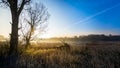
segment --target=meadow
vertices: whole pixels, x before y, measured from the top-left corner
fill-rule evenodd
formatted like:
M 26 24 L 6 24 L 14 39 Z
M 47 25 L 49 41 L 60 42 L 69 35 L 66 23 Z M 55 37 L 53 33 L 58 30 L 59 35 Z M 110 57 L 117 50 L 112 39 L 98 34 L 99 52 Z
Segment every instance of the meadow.
M 19 45 L 19 57 L 18 57 L 16 65 L 17 65 L 17 68 L 119 68 L 120 66 L 120 43 L 118 42 L 104 42 L 99 44 L 94 42 L 94 43 L 75 44 L 74 42 L 74 44 L 63 42 L 65 43 L 61 42 L 63 43 L 43 43 L 31 44 L 31 45 L 28 49 L 24 49 L 24 47 L 23 45 Z M 7 67 L 7 63 L 5 58 L 7 57 L 7 53 L 9 48 L 9 45 L 6 43 L 1 43 L 0 46 L 0 68 L 10 68 L 8 67 Z

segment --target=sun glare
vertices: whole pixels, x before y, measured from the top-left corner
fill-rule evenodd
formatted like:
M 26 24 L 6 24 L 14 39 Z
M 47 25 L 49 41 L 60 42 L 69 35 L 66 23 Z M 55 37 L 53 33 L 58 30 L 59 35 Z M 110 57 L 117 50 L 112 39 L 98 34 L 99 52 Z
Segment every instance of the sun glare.
M 52 36 L 48 34 L 44 34 L 39 37 L 41 38 L 51 38 Z

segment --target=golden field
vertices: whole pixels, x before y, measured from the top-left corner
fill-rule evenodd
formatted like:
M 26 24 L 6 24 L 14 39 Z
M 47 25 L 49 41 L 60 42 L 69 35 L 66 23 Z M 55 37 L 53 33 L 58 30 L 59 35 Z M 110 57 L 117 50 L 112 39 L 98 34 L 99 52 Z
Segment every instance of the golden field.
M 94 42 L 94 43 L 77 44 L 63 43 L 42 43 L 32 44 L 28 49 L 24 49 L 24 46 L 22 45 L 19 46 L 19 58 L 17 59 L 17 63 L 16 63 L 18 68 L 116 68 L 120 67 L 120 47 L 119 42 L 114 43 L 106 42 L 99 44 Z M 9 46 L 5 43 L 0 45 L 0 66 L 3 67 L 7 67 L 5 58 L 7 54 Z

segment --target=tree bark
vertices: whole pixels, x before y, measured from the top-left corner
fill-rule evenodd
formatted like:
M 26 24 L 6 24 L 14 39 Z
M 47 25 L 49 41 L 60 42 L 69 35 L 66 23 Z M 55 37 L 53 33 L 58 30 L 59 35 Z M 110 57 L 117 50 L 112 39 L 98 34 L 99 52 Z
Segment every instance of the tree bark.
M 17 52 L 18 40 L 18 16 L 14 16 L 13 14 L 13 21 L 12 28 L 10 29 L 12 29 L 11 33 L 10 46 L 10 52 L 9 50 L 10 54 L 16 54 Z
M 12 25 L 11 29 L 10 42 L 10 47 L 9 54 L 12 55 L 14 54 L 15 56 L 17 53 L 18 39 L 18 29 L 19 17 L 17 5 L 17 0 L 16 0 L 12 3 L 11 1 L 11 7 L 10 7 L 12 19 L 12 22 L 11 27 Z

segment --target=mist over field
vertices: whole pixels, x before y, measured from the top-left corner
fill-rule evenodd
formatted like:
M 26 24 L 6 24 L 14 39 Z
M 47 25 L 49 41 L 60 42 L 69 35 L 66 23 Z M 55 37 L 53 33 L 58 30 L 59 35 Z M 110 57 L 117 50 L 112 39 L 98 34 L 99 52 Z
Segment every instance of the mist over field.
M 118 0 L 0 0 L 0 68 L 119 68 L 120 66 L 120 8 L 120 1 Z

